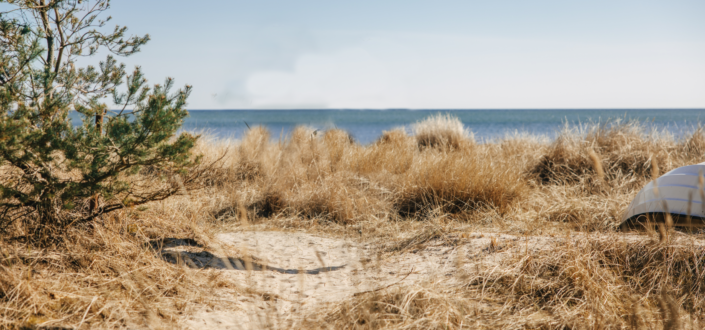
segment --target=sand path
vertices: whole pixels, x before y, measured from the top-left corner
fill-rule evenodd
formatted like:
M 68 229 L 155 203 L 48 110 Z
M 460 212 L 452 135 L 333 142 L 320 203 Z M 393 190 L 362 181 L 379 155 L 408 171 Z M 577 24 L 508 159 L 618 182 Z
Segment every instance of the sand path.
M 321 237 L 302 233 L 252 231 L 218 234 L 217 239 L 234 249 L 257 257 L 248 270 L 247 261 L 236 258 L 225 258 L 205 252 L 188 252 L 188 248 L 167 247 L 166 253 L 183 253 L 192 268 L 208 268 L 207 272 L 216 272 L 237 286 L 237 290 L 224 288 L 217 291 L 216 300 L 223 303 L 193 311 L 184 322 L 185 327 L 192 329 L 254 329 L 287 327 L 311 311 L 325 304 L 334 304 L 361 292 L 379 289 L 398 284 L 407 285 L 424 281 L 451 281 L 456 270 L 458 253 L 464 257 L 463 267 L 493 267 L 506 255 L 501 249 L 490 249 L 492 236 L 499 246 L 517 245 L 520 239 L 509 235 L 479 235 L 467 237 L 461 246 L 442 241 L 430 241 L 409 252 L 381 259 L 370 246 L 357 243 L 351 240 Z M 239 294 L 244 290 L 257 293 L 261 298 Z M 538 242 L 532 242 L 532 246 L 536 247 Z
M 188 329 L 279 329 L 294 328 L 305 315 L 310 315 L 317 309 L 336 304 L 358 293 L 386 288 L 395 285 L 406 286 L 427 283 L 454 285 L 458 280 L 458 265 L 468 274 L 479 274 L 481 270 L 505 271 L 501 265 L 503 259 L 534 251 L 554 249 L 565 238 L 536 236 L 521 237 L 503 234 L 479 233 L 467 233 L 454 238 L 418 239 L 413 238 L 398 242 L 403 248 L 401 253 L 387 253 L 383 260 L 379 256 L 380 247 L 394 248 L 395 244 L 369 245 L 352 240 L 322 237 L 303 233 L 268 231 L 247 231 L 220 234 L 215 238 L 226 247 L 218 256 L 187 240 L 173 240 L 166 242 L 162 254 L 165 260 L 194 268 L 205 276 L 216 275 L 229 284 L 214 288 L 213 296 L 188 310 L 181 324 Z M 607 240 L 619 239 L 627 243 L 650 238 L 636 235 L 622 234 L 601 237 Z M 228 250 L 256 257 L 252 262 L 226 255 Z M 573 241 L 585 239 L 584 235 L 575 235 L 569 238 Z

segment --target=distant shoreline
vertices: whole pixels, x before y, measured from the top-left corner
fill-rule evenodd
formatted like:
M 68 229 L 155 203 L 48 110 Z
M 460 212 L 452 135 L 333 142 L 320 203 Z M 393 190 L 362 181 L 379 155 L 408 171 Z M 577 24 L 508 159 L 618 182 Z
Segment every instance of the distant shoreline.
M 287 108 L 277 109 L 279 108 L 268 108 L 266 109 L 188 109 L 189 112 L 194 111 L 198 112 L 205 111 L 209 111 L 213 112 L 218 111 L 413 111 L 499 111 L 705 111 L 705 108 L 497 108 L 495 109 L 469 108 L 427 109 L 419 108 L 407 109 L 409 108 L 369 109 L 345 108 L 319 109 L 309 109 Z M 113 109 L 110 111 L 122 111 L 119 109 Z

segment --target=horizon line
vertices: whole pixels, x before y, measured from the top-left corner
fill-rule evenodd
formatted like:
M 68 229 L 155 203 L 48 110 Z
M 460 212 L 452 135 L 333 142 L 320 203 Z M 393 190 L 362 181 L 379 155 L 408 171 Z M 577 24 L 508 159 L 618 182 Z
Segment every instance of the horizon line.
M 636 107 L 632 108 L 627 107 L 623 108 L 245 108 L 223 109 L 186 109 L 189 111 L 272 111 L 343 111 L 347 110 L 360 111 L 397 111 L 401 110 L 408 111 L 501 111 L 524 110 L 611 110 L 705 110 L 705 107 L 685 107 L 681 108 L 677 107 L 672 107 L 638 108 Z

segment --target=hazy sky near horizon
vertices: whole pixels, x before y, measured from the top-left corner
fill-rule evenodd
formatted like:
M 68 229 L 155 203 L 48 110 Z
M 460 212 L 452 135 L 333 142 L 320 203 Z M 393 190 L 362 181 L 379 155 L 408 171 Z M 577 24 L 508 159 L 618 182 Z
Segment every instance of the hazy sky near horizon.
M 330 108 L 705 108 L 705 0 L 544 1 L 540 0 L 454 1 L 347 1 L 269 0 L 247 1 L 120 0 L 112 2 L 113 23 L 127 26 L 132 34 L 151 34 L 152 40 L 139 54 L 121 60 L 130 66 L 141 65 L 151 83 L 156 83 L 168 76 L 174 77 L 178 85 L 189 84 L 195 86 L 188 105 L 192 109 Z

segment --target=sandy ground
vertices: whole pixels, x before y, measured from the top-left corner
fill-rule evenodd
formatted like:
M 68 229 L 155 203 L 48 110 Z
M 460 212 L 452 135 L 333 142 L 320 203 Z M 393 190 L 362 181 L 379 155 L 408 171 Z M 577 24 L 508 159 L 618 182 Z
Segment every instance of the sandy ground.
M 548 242 L 548 238 L 520 238 L 508 235 L 493 234 L 470 234 L 462 239 L 461 245 L 443 240 L 433 240 L 405 249 L 406 253 L 392 254 L 381 260 L 378 249 L 349 240 L 320 237 L 302 233 L 253 231 L 221 234 L 216 237 L 232 250 L 254 255 L 253 261 L 207 252 L 191 242 L 180 240 L 167 241 L 163 254 L 167 261 L 178 263 L 207 272 L 216 272 L 229 282 L 235 283 L 236 288 L 223 288 L 216 291 L 216 300 L 223 303 L 191 311 L 183 324 L 189 329 L 241 329 L 286 328 L 311 311 L 326 304 L 335 304 L 355 294 L 373 290 L 381 290 L 394 285 L 405 285 L 427 281 L 452 281 L 459 264 L 468 269 L 494 267 L 516 247 L 524 245 L 539 249 Z M 244 290 L 256 295 L 243 295 L 236 293 Z
M 393 285 L 409 285 L 426 281 L 451 284 L 459 279 L 455 275 L 460 265 L 468 274 L 482 270 L 504 271 L 500 265 L 501 260 L 529 251 L 556 248 L 556 243 L 565 239 L 557 237 L 521 237 L 503 234 L 467 233 L 453 240 L 439 239 L 402 242 L 405 248 L 399 253 L 393 253 L 393 243 L 382 260 L 379 253 L 382 249 L 348 240 L 322 237 L 301 233 L 266 231 L 245 231 L 245 232 L 217 234 L 217 238 L 226 248 L 222 251 L 238 251 L 243 255 L 253 255 L 253 260 L 227 256 L 226 252 L 212 253 L 186 240 L 174 240 L 166 242 L 162 254 L 165 260 L 187 266 L 201 272 L 206 276 L 216 274 L 233 285 L 215 289 L 214 303 L 189 310 L 182 324 L 189 329 L 238 329 L 289 328 L 306 315 L 328 304 L 335 304 L 358 293 L 374 290 L 382 290 Z M 628 241 L 644 239 L 644 236 L 622 234 L 619 238 Z M 582 236 L 576 235 L 570 240 L 580 240 Z

